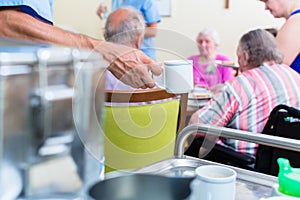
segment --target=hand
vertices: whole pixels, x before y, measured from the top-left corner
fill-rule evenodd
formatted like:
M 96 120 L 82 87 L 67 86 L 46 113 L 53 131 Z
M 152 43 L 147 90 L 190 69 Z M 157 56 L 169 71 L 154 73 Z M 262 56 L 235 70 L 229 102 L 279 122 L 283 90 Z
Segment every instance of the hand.
M 209 153 L 206 148 L 201 146 L 199 150 L 198 158 L 199 156 L 199 158 L 203 158 Z
M 214 86 L 209 88 L 209 89 L 214 95 L 218 94 L 222 92 L 224 88 L 224 84 L 218 84 Z
M 135 88 L 152 88 L 155 86 L 155 82 L 151 77 L 149 72 L 151 71 L 154 75 L 160 75 L 162 71 L 162 62 L 154 62 L 142 52 L 139 50 L 135 49 L 125 46 L 121 45 L 117 45 L 110 43 L 106 42 L 102 42 L 96 49 L 103 54 L 104 59 L 108 61 L 110 64 L 108 68 L 114 75 L 124 83 L 131 86 Z
M 207 90 L 208 90 L 207 84 L 204 78 L 202 77 L 194 77 L 194 87 L 195 89 L 199 88 L 203 88 Z
M 216 144 L 218 137 L 213 136 L 205 134 L 206 133 L 193 133 L 193 137 L 191 137 L 192 139 L 202 137 L 201 141 L 202 140 L 203 141 L 202 144 L 199 149 L 198 157 L 200 158 L 204 158 L 209 154 Z M 190 145 L 192 140 L 189 137 L 190 142 L 189 143 Z
M 99 17 L 102 21 L 104 17 L 104 16 L 107 11 L 107 6 L 103 5 L 100 5 L 97 10 L 96 13 Z

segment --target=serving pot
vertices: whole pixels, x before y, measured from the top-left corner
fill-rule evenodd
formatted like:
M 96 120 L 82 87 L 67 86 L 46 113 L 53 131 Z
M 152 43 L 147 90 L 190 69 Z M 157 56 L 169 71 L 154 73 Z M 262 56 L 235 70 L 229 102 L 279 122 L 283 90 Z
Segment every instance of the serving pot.
M 13 40 L 6 38 L 0 38 L 0 164 L 0 196 L 7 193 L 12 197 L 33 199 L 39 196 L 49 197 L 61 194 L 73 196 L 79 192 L 85 190 L 87 185 L 92 184 L 99 180 L 100 162 L 102 158 L 101 131 L 99 120 L 104 99 L 105 71 L 107 64 L 101 58 L 100 54 L 86 50 L 61 47 Z M 12 169 L 19 178 L 11 178 L 9 187 L 3 187 L 8 181 L 3 174 L 7 174 L 5 165 Z M 14 187 L 19 186 L 17 191 Z
M 189 186 L 194 177 L 170 177 L 158 175 L 142 174 L 133 174 L 131 175 L 124 175 L 117 177 L 112 178 L 101 181 L 92 186 L 89 191 L 89 195 L 96 200 L 142 200 L 180 200 L 185 199 L 189 196 L 191 191 Z

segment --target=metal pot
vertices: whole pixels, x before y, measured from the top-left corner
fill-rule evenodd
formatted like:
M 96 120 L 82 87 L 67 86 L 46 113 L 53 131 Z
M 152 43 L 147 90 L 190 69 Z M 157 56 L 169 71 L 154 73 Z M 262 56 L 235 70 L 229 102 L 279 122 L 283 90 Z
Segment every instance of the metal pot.
M 105 80 L 105 71 L 107 64 L 102 59 L 100 54 L 86 50 L 49 46 L 44 47 L 40 44 L 34 44 L 0 38 L 0 165 L 0 186 L 7 181 L 4 176 L 5 164 L 12 166 L 21 179 L 21 189 L 15 192 L 15 196 L 32 199 L 40 195 L 50 197 L 60 194 L 76 195 L 98 181 L 102 155 L 101 135 L 99 124 L 99 119 L 104 98 L 103 92 Z M 14 188 L 14 184 L 9 188 L 0 187 L 0 196 Z
M 99 182 L 90 188 L 89 195 L 93 198 L 97 200 L 142 200 L 179 200 L 186 199 L 190 194 L 190 183 L 193 179 L 193 177 L 171 177 L 155 175 L 145 174 L 134 174 L 132 175 L 126 175 L 109 179 L 104 180 Z

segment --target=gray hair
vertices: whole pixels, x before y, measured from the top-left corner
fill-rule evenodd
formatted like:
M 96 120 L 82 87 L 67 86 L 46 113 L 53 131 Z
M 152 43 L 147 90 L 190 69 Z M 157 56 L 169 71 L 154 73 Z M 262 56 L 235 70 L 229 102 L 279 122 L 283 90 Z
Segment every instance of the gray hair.
M 248 64 L 254 67 L 260 66 L 263 62 L 270 61 L 274 61 L 277 63 L 282 63 L 283 57 L 277 45 L 275 38 L 268 31 L 261 29 L 258 29 L 250 31 L 242 36 L 239 42 L 239 46 L 240 50 L 245 51 L 248 55 L 248 61 L 247 59 Z
M 198 33 L 197 39 L 201 36 L 203 35 L 207 35 L 211 37 L 217 46 L 221 45 L 220 44 L 220 39 L 219 35 L 217 31 L 211 28 L 206 28 L 204 29 Z
M 126 6 L 119 8 L 110 14 L 107 19 L 105 26 L 104 36 L 105 40 L 116 43 L 128 45 L 133 45 L 135 44 L 137 39 L 140 35 L 144 35 L 145 27 L 145 21 L 143 15 L 137 10 L 133 7 L 129 6 Z M 122 19 L 115 21 L 115 18 L 114 13 L 119 12 L 121 11 L 127 11 L 127 16 Z

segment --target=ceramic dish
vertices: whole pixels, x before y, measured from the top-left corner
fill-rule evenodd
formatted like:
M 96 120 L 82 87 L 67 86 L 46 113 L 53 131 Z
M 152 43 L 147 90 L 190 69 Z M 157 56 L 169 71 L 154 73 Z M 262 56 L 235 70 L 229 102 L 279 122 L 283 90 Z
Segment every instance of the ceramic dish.
M 239 65 L 237 65 L 233 62 L 227 61 L 216 60 L 215 63 L 219 65 L 221 65 L 225 67 L 238 68 L 239 68 Z
M 195 100 L 209 99 L 213 96 L 212 95 L 211 93 L 205 93 L 191 92 L 193 93 L 189 93 L 188 99 Z

